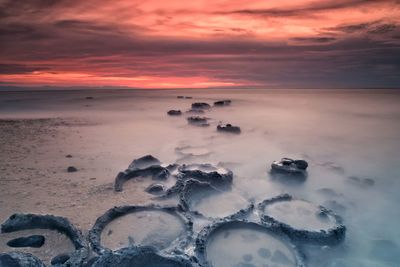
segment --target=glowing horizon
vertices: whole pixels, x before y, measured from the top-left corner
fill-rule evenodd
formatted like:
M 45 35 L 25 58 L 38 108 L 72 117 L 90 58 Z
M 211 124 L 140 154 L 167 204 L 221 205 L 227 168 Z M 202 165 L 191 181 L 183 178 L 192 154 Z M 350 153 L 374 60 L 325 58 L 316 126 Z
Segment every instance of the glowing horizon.
M 60 86 L 158 88 L 270 87 L 278 88 L 291 87 L 400 87 L 400 0 L 336 0 L 314 1 L 310 0 L 292 1 L 287 0 L 254 2 L 235 1 L 121 1 L 74 1 L 64 0 L 0 1 L 1 13 L 0 19 L 1 37 L 0 86 Z

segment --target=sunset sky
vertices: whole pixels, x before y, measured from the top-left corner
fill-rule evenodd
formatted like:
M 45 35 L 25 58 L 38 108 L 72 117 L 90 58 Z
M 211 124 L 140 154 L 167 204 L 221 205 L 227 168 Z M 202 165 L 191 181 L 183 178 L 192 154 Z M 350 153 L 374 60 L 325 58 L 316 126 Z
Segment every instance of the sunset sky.
M 156 1 L 90 0 L 0 0 L 0 87 L 5 88 L 12 86 L 92 87 L 173 88 L 344 88 L 400 88 L 400 1 L 388 0 L 283 0 L 275 1 L 201 0 L 181 1 L 175 0 Z

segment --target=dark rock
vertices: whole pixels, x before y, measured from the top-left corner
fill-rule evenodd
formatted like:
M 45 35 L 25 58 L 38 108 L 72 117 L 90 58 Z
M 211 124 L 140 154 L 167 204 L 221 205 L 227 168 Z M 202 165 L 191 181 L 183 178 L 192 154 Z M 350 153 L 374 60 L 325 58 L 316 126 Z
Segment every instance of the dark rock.
M 88 96 L 84 99 L 90 100 L 94 99 L 94 97 Z
M 183 96 L 177 96 L 178 99 L 183 99 L 185 97 Z
M 167 113 L 168 115 L 173 116 L 178 116 L 182 115 L 182 114 L 181 110 L 169 110 Z
M 203 114 L 206 112 L 204 110 L 200 109 L 191 109 L 187 111 L 186 112 L 186 113 L 199 114 Z
M 63 264 L 70 259 L 70 258 L 69 254 L 65 253 L 61 254 L 60 254 L 56 256 L 51 260 L 51 264 L 54 265 L 59 264 Z
M 67 169 L 67 172 L 71 172 L 69 173 L 73 172 L 77 172 L 79 170 L 77 168 L 73 166 L 69 166 Z
M 156 183 L 154 183 L 152 184 L 145 189 L 145 191 L 151 194 L 162 194 L 160 193 L 164 192 L 164 185 L 162 184 Z
M 0 253 L 0 267 L 45 267 L 45 265 L 36 257 L 28 253 L 18 252 L 11 252 L 7 253 Z
M 192 103 L 191 107 L 193 108 L 191 109 L 210 109 L 211 107 L 208 103 L 202 102 L 195 102 L 197 103 Z
M 301 160 L 295 160 L 288 158 L 283 158 L 279 161 L 274 161 L 271 165 L 271 173 L 281 173 L 290 175 L 294 175 L 305 176 L 306 174 L 306 169 L 308 165 L 307 161 Z
M 30 236 L 25 237 L 21 237 L 14 239 L 13 239 L 7 242 L 7 245 L 11 247 L 33 247 L 37 248 L 41 247 L 44 243 L 45 241 L 45 237 L 41 235 L 32 235 Z
M 218 101 L 214 102 L 214 106 L 227 106 L 231 104 L 231 100 L 220 100 L 222 101 Z
M 68 154 L 67 156 L 66 154 L 66 158 L 72 158 L 72 155 Z
M 301 169 L 306 170 L 308 166 L 308 163 L 304 160 L 294 160 L 294 164 L 298 167 L 297 168 Z
M 221 124 L 217 126 L 217 130 L 221 132 L 225 132 L 229 133 L 240 134 L 241 132 L 241 131 L 240 127 L 231 125 L 232 124 Z
M 200 126 L 204 127 L 209 126 L 208 119 L 205 117 L 191 116 L 193 117 L 188 117 L 187 120 L 189 124 L 193 125 Z
M 156 165 L 160 165 L 161 163 L 159 160 L 151 155 L 148 155 L 141 157 L 132 161 L 133 162 L 129 165 L 128 169 L 135 170 L 148 168 L 148 167 Z

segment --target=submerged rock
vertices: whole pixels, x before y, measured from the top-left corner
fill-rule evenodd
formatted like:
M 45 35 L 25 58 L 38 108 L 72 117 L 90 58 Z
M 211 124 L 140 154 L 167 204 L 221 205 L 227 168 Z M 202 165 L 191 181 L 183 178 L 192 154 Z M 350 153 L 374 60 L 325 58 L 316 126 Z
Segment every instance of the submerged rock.
M 225 132 L 229 133 L 240 134 L 241 132 L 241 131 L 240 127 L 231 125 L 232 124 L 221 124 L 217 126 L 217 130 L 221 132 Z
M 226 106 L 230 105 L 232 101 L 230 100 L 222 100 L 214 102 L 214 106 Z
M 178 116 L 182 115 L 182 114 L 181 110 L 169 110 L 167 113 L 168 115 L 173 116 Z
M 22 237 L 16 238 L 11 240 L 7 242 L 7 245 L 11 247 L 33 247 L 37 248 L 41 247 L 44 243 L 45 241 L 45 237 L 41 235 L 30 235 L 32 236 Z
M 306 174 L 306 170 L 308 166 L 308 163 L 304 160 L 295 160 L 288 158 L 283 158 L 279 161 L 274 161 L 271 165 L 271 172 L 274 173 L 280 173 L 292 175 L 298 175 L 305 176 Z
M 189 124 L 197 126 L 201 126 L 204 127 L 209 126 L 208 120 L 209 119 L 205 117 L 193 116 L 192 117 L 188 117 L 187 120 Z
M 192 106 L 191 104 L 192 109 L 210 109 L 211 107 L 208 103 L 202 102 L 194 102 L 196 103 L 192 103 Z
M 27 253 L 19 252 L 9 252 L 7 253 L 0 253 L 0 267 L 45 267 L 45 265 L 36 257 L 31 254 Z

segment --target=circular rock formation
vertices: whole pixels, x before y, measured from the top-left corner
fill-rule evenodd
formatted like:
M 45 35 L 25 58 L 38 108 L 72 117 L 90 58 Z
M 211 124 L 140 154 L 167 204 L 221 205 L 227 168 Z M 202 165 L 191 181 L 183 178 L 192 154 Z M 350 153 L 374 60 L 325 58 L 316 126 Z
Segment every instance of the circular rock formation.
M 176 170 L 176 165 L 161 166 L 161 162 L 156 158 L 150 155 L 148 155 L 134 160 L 125 171 L 119 173 L 115 179 L 114 190 L 118 192 L 123 190 L 123 185 L 127 180 L 138 177 L 144 177 L 148 176 L 155 180 L 165 180 L 171 175 L 171 171 Z
M 190 267 L 194 266 L 188 258 L 182 255 L 176 256 L 169 256 L 161 255 L 156 252 L 154 248 L 150 247 L 129 247 L 127 248 L 123 248 L 117 251 L 113 252 L 108 252 L 103 255 L 97 260 L 93 263 L 92 267 L 112 267 L 116 266 L 121 267 L 132 267 L 130 266 L 139 267 Z
M 206 267 L 219 266 L 217 267 L 248 266 L 282 266 L 305 267 L 303 256 L 296 247 L 292 244 L 287 236 L 283 233 L 271 226 L 269 227 L 260 225 L 256 223 L 240 220 L 223 220 L 214 224 L 207 226 L 201 230 L 196 240 L 195 252 L 200 264 Z
M 11 216 L 1 225 L 1 233 L 8 233 L 22 230 L 35 229 L 44 229 L 55 230 L 66 235 L 71 241 L 75 247 L 75 251 L 70 254 L 70 257 L 65 263 L 66 266 L 80 266 L 86 258 L 88 253 L 87 245 L 83 236 L 80 231 L 65 218 L 57 216 L 49 215 L 26 214 L 22 214 L 18 213 Z
M 0 267 L 45 267 L 45 266 L 39 259 L 32 255 L 28 253 L 16 252 L 9 252 L 7 253 L 0 253 Z
M 238 134 L 242 133 L 240 127 L 231 125 L 232 124 L 219 124 L 217 127 L 217 131 L 222 132 Z
M 323 245 L 330 244 L 335 244 L 340 242 L 344 239 L 346 230 L 345 226 L 341 222 L 341 218 L 323 207 L 315 205 L 309 202 L 303 200 L 293 199 L 288 193 L 274 198 L 265 200 L 258 205 L 262 223 L 268 225 L 275 225 L 278 227 L 291 238 L 297 241 L 314 243 Z
M 162 242 L 158 248 L 165 250 L 173 250 L 185 246 L 189 240 L 192 233 L 192 223 L 190 219 L 182 213 L 178 207 L 162 207 L 155 205 L 151 205 L 147 206 L 128 206 L 114 207 L 98 218 L 89 233 L 89 240 L 94 251 L 99 254 L 103 254 L 112 251 L 112 249 L 106 247 L 101 244 L 102 233 L 106 226 L 114 220 L 126 215 L 137 213 L 143 214 L 137 218 L 142 217 L 151 212 L 161 212 L 174 218 L 182 224 L 183 228 L 176 236 L 174 240 L 166 240 L 165 236 L 156 236 L 156 234 L 150 238 L 147 236 L 146 238 L 153 240 L 146 240 L 154 246 L 154 242 Z M 128 237 L 129 233 L 125 234 L 131 244 L 129 245 L 134 245 L 135 240 L 131 237 Z
M 238 218 L 243 216 L 252 210 L 254 206 L 243 198 L 235 194 L 231 191 L 223 191 L 218 189 L 207 182 L 202 182 L 192 179 L 186 181 L 181 193 L 180 194 L 180 202 L 185 210 L 195 215 L 211 219 L 216 218 L 223 218 L 227 216 Z

